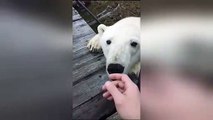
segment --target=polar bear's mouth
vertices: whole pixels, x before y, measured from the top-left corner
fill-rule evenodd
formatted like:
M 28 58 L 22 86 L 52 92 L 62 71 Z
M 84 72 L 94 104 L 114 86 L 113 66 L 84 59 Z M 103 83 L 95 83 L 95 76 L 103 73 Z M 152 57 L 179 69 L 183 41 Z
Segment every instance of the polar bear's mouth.
M 107 70 L 109 74 L 116 73 L 123 73 L 124 69 L 124 68 L 125 67 L 120 64 L 109 64 L 107 68 Z

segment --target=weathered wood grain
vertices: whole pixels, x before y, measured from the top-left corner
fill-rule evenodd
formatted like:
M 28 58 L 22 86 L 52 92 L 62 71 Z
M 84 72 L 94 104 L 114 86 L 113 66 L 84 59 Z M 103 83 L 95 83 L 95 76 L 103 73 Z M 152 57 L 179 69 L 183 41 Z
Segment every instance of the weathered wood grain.
M 78 20 L 82 19 L 82 18 L 74 8 L 72 8 L 72 14 L 73 18 L 72 16 L 73 22 L 75 21 L 79 21 Z
M 98 61 L 102 59 L 103 55 L 99 54 L 93 57 L 91 57 L 91 54 L 87 54 L 81 57 L 83 58 L 79 60 L 80 59 L 77 59 L 73 60 L 74 65 L 73 69 L 77 69 L 81 67 L 86 65 L 87 64 L 92 62 L 93 61 Z
M 73 31 L 74 37 L 73 35 L 74 43 L 76 39 L 77 41 L 77 39 L 85 36 L 91 34 L 95 35 L 94 31 L 90 28 L 89 29 L 87 23 L 83 20 L 78 20 L 80 21 L 73 22 Z
M 89 119 L 91 120 L 104 119 L 111 115 L 112 114 L 116 111 L 114 105 L 114 103 L 110 101 L 108 101 L 102 97 L 102 94 L 97 94 L 99 95 L 95 96 L 89 100 L 85 103 L 76 107 L 73 109 L 74 113 L 73 115 L 73 119 Z
M 86 46 L 88 42 L 95 34 L 88 34 L 83 36 L 78 39 L 74 39 L 73 42 L 75 45 L 76 46 L 73 46 L 74 51 L 75 50 L 78 50 L 79 48 L 83 46 L 83 47 L 87 47 Z
M 73 119 L 101 119 L 106 118 L 115 112 L 115 108 L 112 102 L 110 102 L 106 100 L 102 97 L 102 92 L 101 88 L 104 83 L 108 80 L 108 77 L 105 70 L 105 59 L 103 53 L 91 53 L 86 46 L 89 40 L 96 34 L 80 16 L 75 9 L 73 12 L 73 68 L 73 79 L 74 77 L 73 84 Z
M 108 76 L 106 74 L 105 75 L 103 70 L 96 72 L 95 74 L 83 79 L 82 83 L 80 83 L 76 84 L 73 88 L 75 92 L 73 92 L 73 96 L 75 99 L 75 101 L 73 101 L 73 107 L 76 107 L 81 104 L 85 102 L 89 99 L 100 93 L 102 93 L 101 88 L 102 85 L 108 80 Z M 99 82 L 96 81 L 98 80 Z
M 83 66 L 78 69 L 73 71 L 73 78 L 74 78 L 73 82 L 74 82 L 87 76 L 88 75 L 94 73 L 92 72 L 96 72 L 102 68 L 106 67 L 105 66 L 105 60 L 106 59 L 102 58 L 100 60 L 92 62 L 89 64 Z

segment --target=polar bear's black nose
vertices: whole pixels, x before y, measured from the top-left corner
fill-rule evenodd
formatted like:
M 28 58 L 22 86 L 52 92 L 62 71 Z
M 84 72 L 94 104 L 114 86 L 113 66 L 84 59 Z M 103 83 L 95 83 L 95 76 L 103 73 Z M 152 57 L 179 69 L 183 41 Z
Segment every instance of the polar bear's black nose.
M 118 64 L 109 64 L 107 70 L 109 74 L 114 73 L 123 73 L 124 69 L 124 67 L 122 65 Z

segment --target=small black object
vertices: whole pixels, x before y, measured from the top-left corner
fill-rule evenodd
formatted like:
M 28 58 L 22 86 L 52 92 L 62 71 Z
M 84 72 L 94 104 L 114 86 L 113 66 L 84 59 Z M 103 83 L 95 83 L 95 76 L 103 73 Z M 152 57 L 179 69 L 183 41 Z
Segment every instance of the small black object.
M 116 73 L 123 73 L 124 69 L 124 66 L 123 66 L 119 64 L 109 64 L 107 70 L 109 74 Z
M 134 47 L 136 47 L 138 43 L 136 42 L 131 42 L 131 46 Z
M 111 44 L 111 40 L 107 40 L 106 42 L 109 46 Z

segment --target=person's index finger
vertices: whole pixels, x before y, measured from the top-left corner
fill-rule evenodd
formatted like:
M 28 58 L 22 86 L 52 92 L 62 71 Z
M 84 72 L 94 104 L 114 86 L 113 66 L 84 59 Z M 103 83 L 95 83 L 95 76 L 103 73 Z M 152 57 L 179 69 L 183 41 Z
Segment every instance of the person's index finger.
M 112 83 L 108 81 L 105 83 L 106 87 L 106 88 L 111 95 L 112 95 L 114 100 L 119 101 L 122 99 L 123 95 L 118 89 L 119 88 L 115 88 L 117 87 Z
M 114 80 L 119 80 L 126 81 L 124 80 L 129 79 L 128 75 L 124 74 L 116 73 L 112 74 L 109 75 L 109 79 Z
M 122 74 L 118 73 L 114 73 L 109 75 L 109 79 L 114 80 L 121 80 L 122 76 Z
M 109 77 L 111 80 L 118 80 L 122 81 L 127 84 L 128 84 L 128 85 L 133 83 L 132 80 L 127 76 L 129 75 L 116 73 L 114 74 L 110 74 Z
M 104 91 L 106 90 L 106 86 L 104 84 L 102 87 L 103 92 Z
M 115 86 L 120 88 L 124 88 L 124 82 L 123 81 L 115 80 L 116 81 L 112 81 L 112 82 Z
M 121 80 L 126 83 L 132 82 L 132 81 L 129 77 L 128 75 L 124 74 L 123 73 Z
M 124 88 L 124 81 L 123 83 L 122 81 L 118 83 L 118 85 L 120 88 Z

